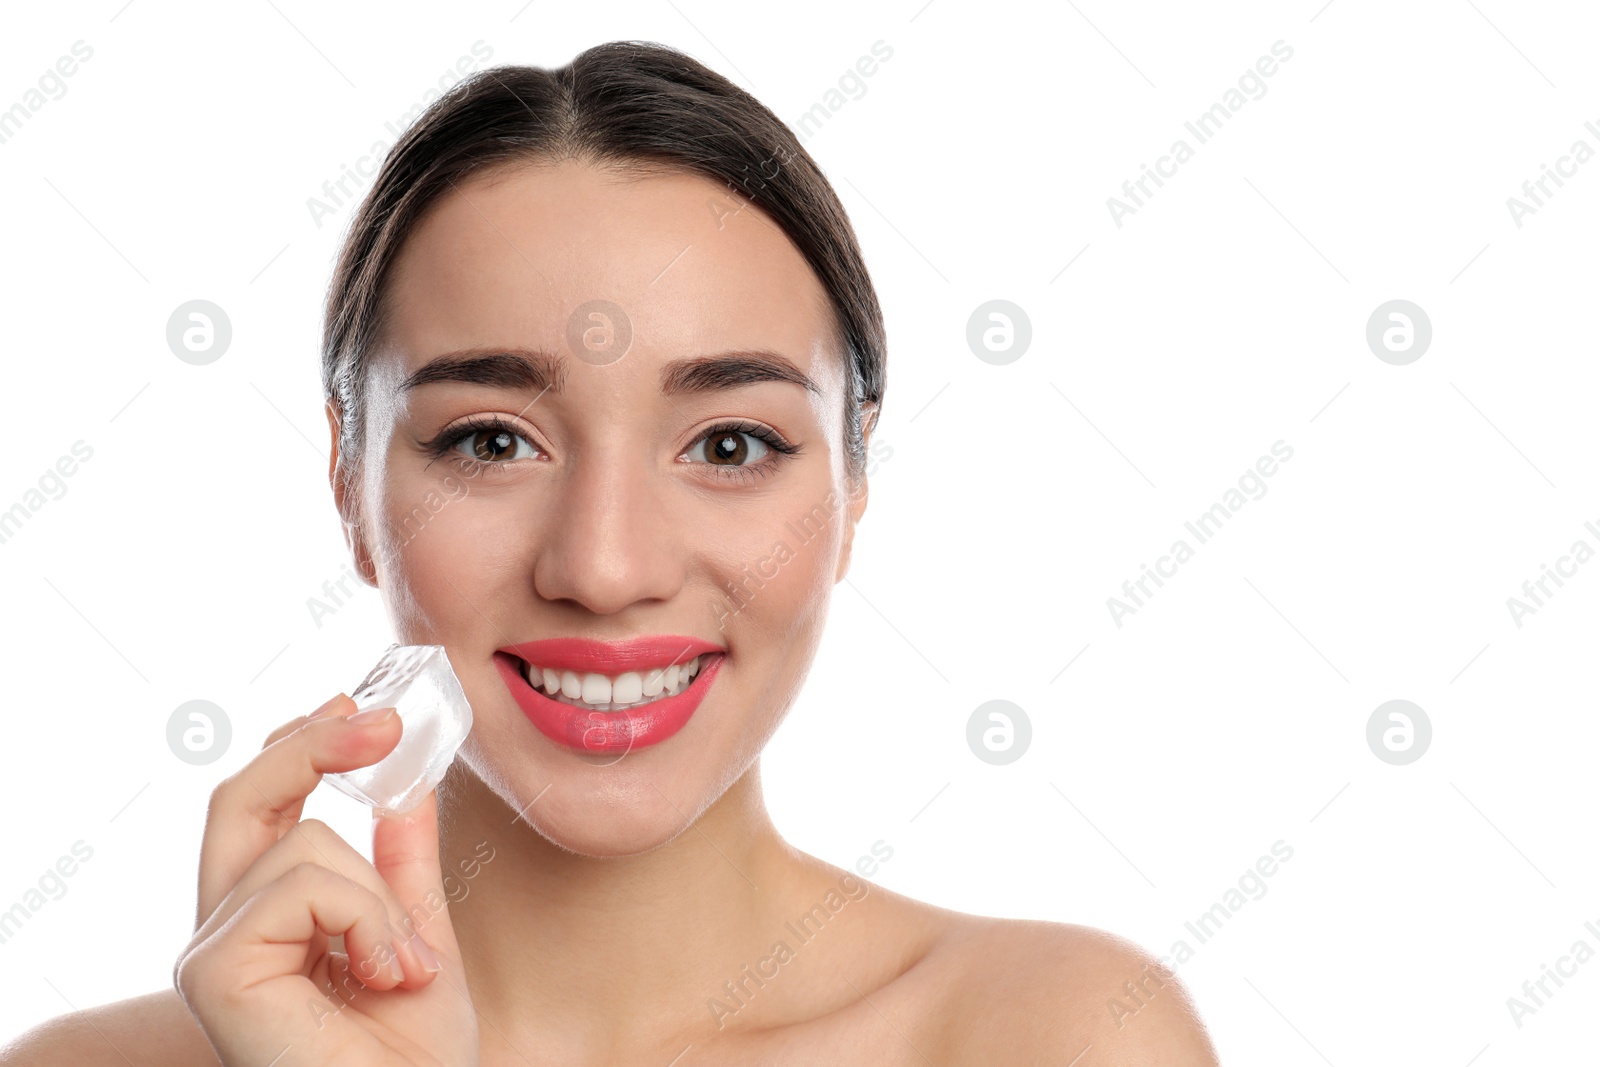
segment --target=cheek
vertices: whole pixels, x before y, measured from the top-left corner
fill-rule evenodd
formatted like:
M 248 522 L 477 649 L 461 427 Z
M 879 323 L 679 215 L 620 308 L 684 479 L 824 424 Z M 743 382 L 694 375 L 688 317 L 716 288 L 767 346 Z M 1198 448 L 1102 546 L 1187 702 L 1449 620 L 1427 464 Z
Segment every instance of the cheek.
M 819 495 L 772 504 L 760 521 L 745 528 L 740 536 L 723 541 L 716 577 L 719 587 L 714 603 L 718 626 L 724 633 L 785 639 L 819 628 L 831 591 L 844 518 L 836 495 L 825 490 Z M 809 640 L 772 645 L 772 652 L 804 655 Z
M 514 563 L 505 552 L 514 546 L 494 538 L 494 531 L 503 527 L 483 511 L 483 493 L 460 474 L 450 473 L 424 479 L 395 478 L 383 488 L 374 513 L 382 516 L 382 546 L 379 554 L 380 588 L 389 599 L 394 618 L 404 634 L 446 644 L 462 641 L 486 624 L 479 612 L 487 609 L 486 600 L 492 590 L 504 588 L 505 574 Z

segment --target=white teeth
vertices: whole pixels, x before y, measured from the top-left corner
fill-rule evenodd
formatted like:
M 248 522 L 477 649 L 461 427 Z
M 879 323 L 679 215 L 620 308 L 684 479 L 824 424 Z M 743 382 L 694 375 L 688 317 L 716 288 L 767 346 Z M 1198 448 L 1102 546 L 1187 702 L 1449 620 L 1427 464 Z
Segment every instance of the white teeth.
M 612 690 L 611 699 L 619 704 L 629 704 L 639 702 L 642 697 L 642 682 L 641 675 L 637 672 L 628 672 L 619 676 L 611 686 Z
M 588 671 L 582 675 L 570 670 L 559 671 L 523 663 L 523 675 L 532 687 L 542 689 L 546 695 L 566 703 L 602 711 L 621 710 L 665 696 L 675 696 L 688 687 L 700 672 L 703 657 L 697 657 L 687 663 L 652 669 L 642 672 L 626 672 L 614 677 Z
M 597 673 L 588 673 L 583 676 L 581 698 L 585 703 L 594 704 L 610 704 L 612 695 L 612 681 L 607 677 Z

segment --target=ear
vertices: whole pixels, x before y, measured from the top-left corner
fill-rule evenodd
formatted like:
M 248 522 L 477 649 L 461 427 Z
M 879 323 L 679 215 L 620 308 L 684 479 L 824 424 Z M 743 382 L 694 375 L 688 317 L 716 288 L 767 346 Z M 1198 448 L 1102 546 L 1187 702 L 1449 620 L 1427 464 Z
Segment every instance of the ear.
M 331 435 L 329 477 L 336 507 L 342 521 L 344 538 L 361 579 L 376 589 L 376 567 L 362 531 L 359 509 L 348 482 L 350 463 L 341 451 L 341 433 L 342 413 L 336 401 L 329 399 L 325 407 Z
M 846 522 L 835 577 L 836 584 L 846 576 L 851 560 L 853 541 L 856 527 L 865 512 L 868 500 L 868 479 L 864 470 L 859 479 L 846 483 L 850 497 L 846 515 Z M 862 430 L 864 446 L 870 446 L 871 437 L 876 425 L 879 409 L 875 403 L 867 402 L 862 408 Z

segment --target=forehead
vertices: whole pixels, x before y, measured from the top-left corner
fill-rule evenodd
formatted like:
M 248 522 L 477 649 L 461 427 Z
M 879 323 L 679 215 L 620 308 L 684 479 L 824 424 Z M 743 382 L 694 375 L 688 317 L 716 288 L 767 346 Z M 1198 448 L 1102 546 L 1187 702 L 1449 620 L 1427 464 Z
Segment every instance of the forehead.
M 516 344 L 564 354 L 575 311 L 592 300 L 608 301 L 626 315 L 634 337 L 628 362 L 668 360 L 736 348 L 766 348 L 786 355 L 822 386 L 841 376 L 831 344 L 833 310 L 804 256 L 774 222 L 745 198 L 709 179 L 677 170 L 641 175 L 572 163 L 502 166 L 460 183 L 431 205 L 400 251 L 386 288 L 385 349 L 398 349 L 405 374 L 435 354 L 479 346 Z

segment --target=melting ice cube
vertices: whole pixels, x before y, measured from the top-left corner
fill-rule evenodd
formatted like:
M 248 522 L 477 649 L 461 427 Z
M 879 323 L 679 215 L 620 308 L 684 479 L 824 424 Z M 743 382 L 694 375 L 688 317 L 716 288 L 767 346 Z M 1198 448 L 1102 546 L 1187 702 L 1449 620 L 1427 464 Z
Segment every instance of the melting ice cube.
M 324 774 L 324 780 L 339 790 L 385 812 L 402 813 L 412 810 L 441 780 L 472 727 L 472 711 L 442 645 L 393 645 L 388 649 L 351 696 L 359 710 L 394 706 L 402 724 L 402 737 L 395 749 L 375 764 L 345 772 Z

